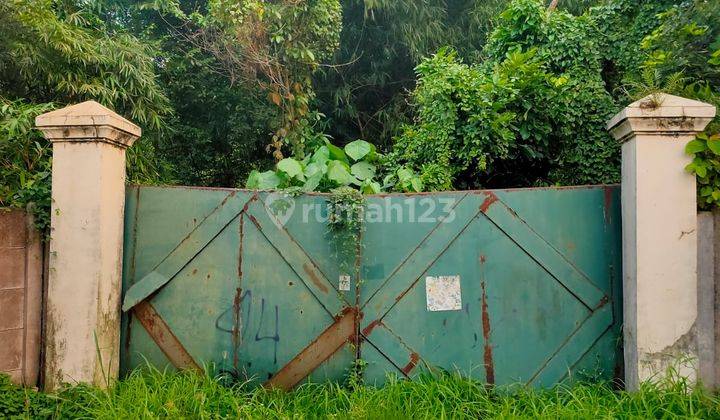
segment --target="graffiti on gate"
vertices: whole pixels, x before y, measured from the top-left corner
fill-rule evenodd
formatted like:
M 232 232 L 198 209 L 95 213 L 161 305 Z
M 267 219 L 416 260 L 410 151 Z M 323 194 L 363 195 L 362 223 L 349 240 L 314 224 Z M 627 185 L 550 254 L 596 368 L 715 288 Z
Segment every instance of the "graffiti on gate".
M 367 210 L 357 269 L 349 294 L 332 245 L 327 243 L 327 223 L 314 219 L 318 212 L 306 210 L 326 208 L 326 196 L 310 194 L 295 197 L 294 215 L 285 220 L 293 205 L 257 191 L 142 187 L 127 202 L 125 295 L 123 307 L 133 311 L 125 319 L 124 372 L 142 366 L 146 357 L 154 366 L 169 363 L 180 369 L 201 369 L 202 362 L 215 362 L 213 367 L 238 379 L 286 390 L 305 380 L 341 380 L 359 357 L 370 367 L 363 372 L 362 381 L 382 386 L 389 374 L 412 378 L 431 368 L 456 371 L 496 386 L 519 382 L 540 387 L 552 386 L 598 362 L 604 372 L 611 372 L 620 356 L 614 344 L 620 335 L 621 314 L 619 301 L 621 269 L 620 189 L 602 186 L 592 187 L 377 195 L 366 197 Z M 213 273 L 213 277 L 198 281 L 191 273 Z M 151 271 L 138 281 L 136 273 Z
M 233 366 L 237 369 L 239 362 L 238 352 L 250 329 L 251 318 L 253 313 L 252 306 L 253 302 L 251 290 L 243 290 L 238 287 L 233 304 L 220 314 L 216 319 L 215 324 L 215 328 L 221 331 L 232 335 L 233 347 Z M 273 363 L 277 364 L 278 345 L 280 341 L 279 326 L 279 306 L 269 304 L 264 297 L 260 297 L 260 305 L 259 324 L 253 335 L 254 341 L 259 342 L 267 340 L 271 340 L 273 344 Z M 273 316 L 274 322 L 269 321 Z

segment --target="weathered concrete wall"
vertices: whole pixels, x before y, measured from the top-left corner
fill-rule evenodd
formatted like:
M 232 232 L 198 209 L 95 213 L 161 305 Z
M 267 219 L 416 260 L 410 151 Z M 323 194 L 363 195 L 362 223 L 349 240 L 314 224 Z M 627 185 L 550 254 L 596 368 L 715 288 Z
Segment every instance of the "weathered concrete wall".
M 713 212 L 701 212 L 698 216 L 698 297 L 697 340 L 699 360 L 699 378 L 705 386 L 717 388 L 720 384 L 720 228 L 720 211 Z
M 0 372 L 9 374 L 15 383 L 31 386 L 37 386 L 40 361 L 43 254 L 40 236 L 33 226 L 32 219 L 25 211 L 19 210 L 6 211 L 0 209 Z

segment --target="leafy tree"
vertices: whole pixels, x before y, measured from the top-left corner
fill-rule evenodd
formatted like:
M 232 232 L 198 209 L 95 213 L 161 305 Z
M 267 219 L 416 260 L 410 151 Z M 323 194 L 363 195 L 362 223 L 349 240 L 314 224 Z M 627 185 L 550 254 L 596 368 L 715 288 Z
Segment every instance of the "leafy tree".
M 280 124 L 269 145 L 273 150 L 273 155 L 278 161 L 283 158 L 283 146 L 288 146 L 293 156 L 303 159 L 306 143 L 320 142 L 323 137 L 316 128 L 321 116 L 310 109 L 315 95 L 310 78 L 323 61 L 329 59 L 338 47 L 341 24 L 341 11 L 339 0 L 285 0 L 281 1 L 251 0 L 214 0 L 209 3 L 207 16 L 194 20 L 200 25 L 199 36 L 204 47 L 213 54 L 231 76 L 257 83 L 267 91 L 268 99 L 279 108 Z
M 167 37 L 163 42 L 161 56 L 166 63 L 159 71 L 159 80 L 174 107 L 173 116 L 167 121 L 171 128 L 159 141 L 159 151 L 162 156 L 173 163 L 173 173 L 178 182 L 185 185 L 224 186 L 237 186 L 243 183 L 252 169 L 272 165 L 272 157 L 265 149 L 277 121 L 277 108 L 267 101 L 265 91 L 250 84 L 232 84 L 226 75 L 214 70 L 217 66 L 215 58 L 198 48 L 183 49 L 183 45 L 178 45 L 174 37 Z
M 361 137 L 384 149 L 391 147 L 393 137 L 400 133 L 401 125 L 411 119 L 412 113 L 407 104 L 407 93 L 415 87 L 416 79 L 414 69 L 422 59 L 435 53 L 442 47 L 452 47 L 460 58 L 469 62 L 480 60 L 487 36 L 495 26 L 497 17 L 508 4 L 508 0 L 430 0 L 421 2 L 412 0 L 343 0 L 343 24 L 340 46 L 332 65 L 315 74 L 320 110 L 332 120 L 327 131 L 340 143 Z M 563 0 L 558 7 L 578 14 L 600 1 L 595 0 Z
M 492 22 L 492 16 L 500 11 L 507 0 L 492 0 L 480 2 L 472 0 L 435 0 L 420 2 L 409 0 L 343 0 L 343 26 L 340 45 L 332 66 L 326 67 L 315 76 L 318 89 L 320 108 L 332 121 L 328 132 L 341 142 L 357 138 L 368 139 L 381 148 L 389 147 L 393 136 L 399 133 L 400 125 L 411 116 L 405 100 L 407 91 L 415 86 L 414 67 L 425 57 L 448 45 L 453 46 L 464 55 L 474 55 L 481 49 Z
M 38 208 L 36 215 L 38 227 L 44 230 L 49 227 L 50 191 L 50 181 L 51 171 L 49 146 L 40 132 L 33 130 L 34 118 L 38 115 L 53 109 L 54 104 L 29 104 L 22 101 L 11 102 L 4 99 L 0 106 L 0 207 L 24 207 L 33 202 Z
M 29 202 L 36 202 L 38 219 L 42 228 L 49 218 L 50 190 L 50 150 L 47 141 L 33 129 L 35 116 L 58 106 L 93 99 L 117 110 L 147 128 L 158 130 L 165 128 L 165 119 L 170 111 L 169 103 L 156 80 L 152 52 L 134 37 L 122 31 L 110 31 L 84 1 L 13 0 L 0 3 L 0 187 L 0 206 L 23 206 Z M 154 155 L 154 146 L 146 138 L 129 151 L 130 180 L 156 181 L 160 178 L 163 166 Z
M 417 109 L 417 119 L 415 124 L 406 126 L 403 133 L 398 139 L 389 161 L 399 165 L 407 165 L 419 171 L 425 185 L 432 190 L 445 190 L 461 186 L 462 181 L 457 182 L 464 172 L 476 173 L 484 171 L 498 159 L 509 158 L 514 137 L 512 122 L 518 116 L 514 109 L 524 95 L 549 95 L 549 77 L 535 59 L 534 52 L 512 54 L 496 67 L 486 69 L 461 63 L 453 51 L 441 50 L 438 54 L 422 63 L 418 68 L 419 84 L 413 96 Z
M 10 99 L 22 98 L 34 102 L 51 102 L 66 103 L 94 99 L 118 111 L 144 126 L 158 128 L 163 127 L 163 119 L 170 111 L 168 101 L 156 81 L 152 51 L 134 37 L 124 32 L 109 32 L 95 14 L 80 1 L 24 0 L 4 1 L 0 6 L 0 95 Z
M 272 165 L 272 156 L 264 150 L 277 126 L 278 107 L 267 99 L 267 93 L 258 83 L 234 79 L 220 61 L 195 38 L 199 29 L 189 16 L 207 14 L 208 4 L 206 0 L 178 1 L 156 1 L 151 4 L 141 0 L 104 0 L 98 13 L 109 27 L 130 31 L 143 43 L 155 51 L 157 81 L 167 97 L 174 112 L 167 118 L 167 129 L 155 134 L 158 154 L 163 160 L 172 163 L 170 174 L 173 182 L 186 185 L 217 186 L 237 186 L 243 184 L 251 170 Z
M 322 116 L 313 109 L 314 93 L 310 77 L 324 59 L 328 59 L 336 47 L 340 26 L 339 4 L 333 0 L 296 2 L 198 0 L 183 3 L 173 0 L 159 0 L 150 4 L 135 0 L 112 0 L 111 12 L 106 13 L 109 21 L 117 21 L 117 16 L 123 16 L 122 26 L 130 27 L 147 42 L 157 45 L 162 66 L 158 70 L 165 90 L 171 98 L 176 113 L 171 122 L 172 132 L 165 134 L 160 144 L 161 153 L 174 163 L 176 176 L 180 182 L 215 186 L 239 185 L 253 168 L 270 165 L 272 156 L 279 161 L 286 153 L 300 158 L 305 152 L 305 144 L 321 145 L 324 141 Z
M 417 67 L 418 84 L 412 95 L 415 116 L 412 124 L 405 125 L 390 156 L 394 165 L 408 165 L 419 172 L 426 186 L 431 189 L 498 187 L 528 185 L 605 183 L 619 181 L 619 146 L 606 132 L 604 122 L 638 93 L 647 94 L 649 90 L 683 90 L 686 96 L 713 101 L 717 94 L 715 63 L 717 59 L 718 3 L 699 0 L 687 2 L 662 0 L 651 2 L 616 0 L 592 7 L 588 4 L 576 5 L 581 14 L 574 15 L 560 9 L 551 9 L 541 0 L 513 0 L 501 14 L 481 53 L 470 60 L 444 50 Z M 653 81 L 649 87 L 648 74 Z
M 713 1 L 696 0 L 681 3 L 668 8 L 663 12 L 657 15 L 661 24 L 642 40 L 640 46 L 647 54 L 643 64 L 643 68 L 650 68 L 657 72 L 660 78 L 671 76 L 675 73 L 682 72 L 688 83 L 702 83 L 716 88 L 720 87 L 720 3 Z
M 604 123 L 616 109 L 611 96 L 605 89 L 601 75 L 602 57 L 594 35 L 597 29 L 590 15 L 575 16 L 563 11 L 547 12 L 542 2 L 534 0 L 516 0 L 503 13 L 482 54 L 487 58 L 479 64 L 469 65 L 460 62 L 453 53 L 441 52 L 418 67 L 419 84 L 413 95 L 417 111 L 417 122 L 406 127 L 398 139 L 392 158 L 400 164 L 407 164 L 419 171 L 424 182 L 430 189 L 470 188 L 494 186 L 594 183 L 617 181 L 619 169 L 619 149 L 604 129 Z
M 649 93 L 663 91 L 710 103 L 720 108 L 720 3 L 700 0 L 694 0 L 672 6 L 659 15 L 660 25 L 642 41 L 641 47 L 647 54 L 641 75 L 635 77 L 630 84 L 632 93 L 637 97 Z M 716 117 L 698 138 L 687 145 L 686 152 L 694 157 L 686 169 L 697 176 L 698 184 L 698 203 L 701 209 L 710 209 L 720 205 L 720 118 Z

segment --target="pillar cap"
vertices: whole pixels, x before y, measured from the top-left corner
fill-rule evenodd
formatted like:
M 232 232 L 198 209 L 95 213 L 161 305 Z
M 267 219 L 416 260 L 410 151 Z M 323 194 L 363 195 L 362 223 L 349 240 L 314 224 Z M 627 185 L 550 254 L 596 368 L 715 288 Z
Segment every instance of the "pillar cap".
M 37 116 L 35 120 L 35 124 L 51 142 L 102 142 L 125 148 L 130 147 L 141 134 L 141 128 L 111 110 L 94 101 L 87 101 L 79 104 L 73 105 Z
M 631 104 L 613 117 L 607 124 L 607 128 L 616 140 L 625 141 L 632 135 L 645 134 L 678 136 L 682 134 L 694 134 L 702 132 L 710 121 L 715 117 L 716 108 L 709 104 L 668 94 L 659 93 L 657 94 L 649 95 Z

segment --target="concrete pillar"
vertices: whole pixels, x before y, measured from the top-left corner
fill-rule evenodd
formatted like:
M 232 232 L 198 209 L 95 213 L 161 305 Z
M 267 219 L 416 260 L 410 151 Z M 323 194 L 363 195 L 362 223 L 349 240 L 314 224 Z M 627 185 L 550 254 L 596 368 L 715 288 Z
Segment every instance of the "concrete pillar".
M 669 368 L 674 368 L 677 373 L 693 381 L 697 378 L 698 352 L 696 338 L 697 300 L 697 211 L 695 178 L 683 169 L 692 160 L 684 151 L 686 144 L 702 131 L 715 115 L 715 108 L 707 104 L 670 95 L 659 94 L 647 97 L 631 104 L 608 122 L 607 128 L 616 139 L 622 142 L 623 293 L 625 378 L 628 390 L 636 390 L 640 382 L 648 380 L 660 380 L 667 376 Z
M 93 100 L 41 115 L 36 118 L 36 125 L 53 144 L 51 231 L 47 299 L 45 339 L 45 389 L 55 390 L 63 383 L 84 383 L 105 386 L 118 376 L 120 320 L 121 278 L 125 192 L 125 151 L 141 134 L 141 129 Z

